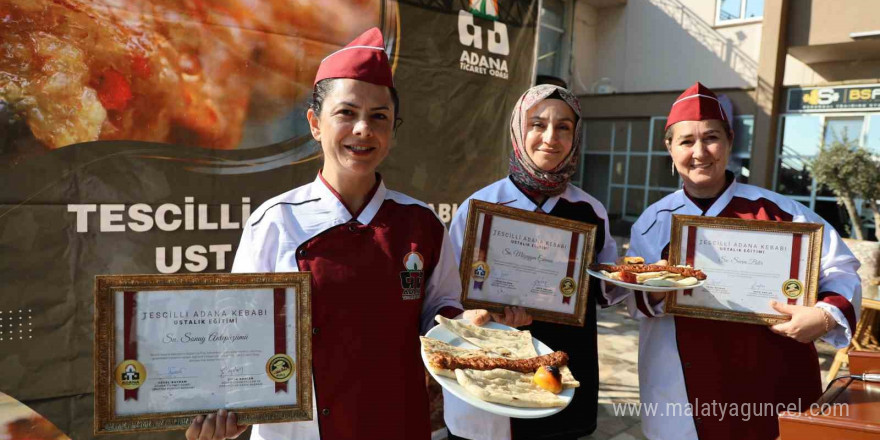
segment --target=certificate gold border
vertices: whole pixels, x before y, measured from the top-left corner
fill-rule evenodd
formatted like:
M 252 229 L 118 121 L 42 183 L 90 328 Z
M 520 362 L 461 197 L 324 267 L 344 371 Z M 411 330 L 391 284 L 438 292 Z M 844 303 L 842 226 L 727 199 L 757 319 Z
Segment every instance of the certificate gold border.
M 295 380 L 297 393 L 297 405 L 289 405 L 257 407 L 234 410 L 241 424 L 269 423 L 312 420 L 311 347 L 311 297 L 310 292 L 311 274 L 307 272 L 288 273 L 227 274 L 223 273 L 156 275 L 99 275 L 95 277 L 94 354 L 95 413 L 94 434 L 115 434 L 183 429 L 189 425 L 195 416 L 216 412 L 219 408 L 207 408 L 193 411 L 117 416 L 114 411 L 116 397 L 113 376 L 116 345 L 114 320 L 116 312 L 112 293 L 122 290 L 142 292 L 175 290 L 180 291 L 294 288 L 295 294 L 297 323 L 296 344 L 297 371 L 291 381 Z
M 804 306 L 814 306 L 817 300 L 820 263 L 824 224 L 815 223 L 784 222 L 713 217 L 673 215 L 669 254 L 669 264 L 673 265 L 682 264 L 681 248 L 682 230 L 686 227 L 708 228 L 732 230 L 762 232 L 801 234 L 806 235 L 807 242 L 804 246 L 808 249 L 805 267 L 805 283 Z M 677 299 L 684 291 L 677 291 L 666 295 L 665 312 L 674 315 L 744 323 L 768 325 L 782 323 L 791 319 L 787 314 L 767 314 L 748 312 L 742 312 L 678 304 Z
M 587 269 L 592 260 L 597 226 L 545 214 L 532 212 L 474 199 L 470 199 L 467 223 L 462 249 L 460 270 L 462 282 L 462 290 L 461 303 L 466 308 L 480 308 L 495 312 L 502 312 L 506 304 L 472 299 L 468 297 L 473 261 L 473 253 L 476 241 L 479 214 L 487 214 L 532 224 L 538 227 L 547 227 L 565 230 L 581 234 L 585 239 L 580 241 L 582 248 L 582 256 L 580 264 L 576 271 L 577 290 L 574 295 L 575 301 L 575 312 L 570 314 L 526 307 L 534 319 L 547 322 L 577 326 L 584 326 L 585 320 L 590 280 Z

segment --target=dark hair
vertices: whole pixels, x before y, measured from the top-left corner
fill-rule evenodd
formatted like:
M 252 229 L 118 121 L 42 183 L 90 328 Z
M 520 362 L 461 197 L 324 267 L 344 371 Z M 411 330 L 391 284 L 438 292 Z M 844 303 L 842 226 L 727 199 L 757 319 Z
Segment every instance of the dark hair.
M 722 130 L 724 131 L 727 136 L 729 141 L 733 141 L 733 132 L 728 121 L 724 120 L 719 120 L 722 126 Z M 675 124 L 673 124 L 665 131 L 664 138 L 664 142 L 670 142 L 673 136 L 673 128 Z
M 312 99 L 309 103 L 309 108 L 313 110 L 317 115 L 320 115 L 324 100 L 329 92 L 333 90 L 333 85 L 339 78 L 329 78 L 320 81 L 316 84 L 312 95 Z M 395 88 L 389 88 L 394 107 L 393 111 L 394 115 L 394 127 L 395 131 L 403 122 L 398 116 L 399 114 L 399 98 Z
M 537 75 L 535 85 L 549 84 L 559 86 L 567 89 L 568 87 L 565 81 L 559 77 L 548 75 Z

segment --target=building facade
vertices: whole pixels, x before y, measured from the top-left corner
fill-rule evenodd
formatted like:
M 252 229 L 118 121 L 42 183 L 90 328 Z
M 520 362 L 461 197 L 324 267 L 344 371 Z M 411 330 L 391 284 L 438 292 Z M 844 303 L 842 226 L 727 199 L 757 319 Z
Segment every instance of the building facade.
M 628 234 L 628 227 L 647 206 L 681 187 L 679 177 L 671 173 L 672 164 L 662 140 L 666 114 L 675 98 L 697 80 L 719 93 L 734 121 L 735 139 L 729 167 L 741 180 L 788 195 L 813 209 L 845 236 L 850 236 L 851 221 L 830 190 L 812 180 L 809 164 L 823 143 L 840 140 L 867 147 L 880 155 L 880 17 L 872 0 L 543 0 L 536 73 L 561 77 L 580 97 L 585 120 L 580 170 L 574 182 L 606 204 L 616 233 Z M 877 237 L 870 210 L 859 202 L 867 239 Z

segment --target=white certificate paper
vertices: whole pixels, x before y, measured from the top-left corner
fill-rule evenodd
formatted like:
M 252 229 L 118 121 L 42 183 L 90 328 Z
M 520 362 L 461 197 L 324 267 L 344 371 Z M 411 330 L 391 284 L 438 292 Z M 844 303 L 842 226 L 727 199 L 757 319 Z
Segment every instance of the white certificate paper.
M 134 393 L 115 385 L 115 414 L 120 415 L 178 412 L 222 408 L 232 409 L 297 404 L 297 395 L 295 375 L 281 385 L 270 378 L 268 362 L 276 354 L 276 343 L 283 345 L 285 354 L 292 359 L 294 370 L 298 364 L 296 345 L 296 299 L 294 288 L 283 289 L 283 310 L 276 310 L 280 293 L 270 288 L 237 290 L 162 291 L 132 292 L 134 304 L 125 301 L 126 292 L 114 291 L 113 298 L 117 312 L 129 307 L 130 313 L 115 313 L 115 366 L 125 361 L 126 351 L 131 356 L 133 341 L 137 360 L 145 369 L 146 378 Z M 133 325 L 126 341 L 125 322 L 127 318 Z M 278 340 L 281 327 L 285 334 Z
M 688 243 L 693 239 L 689 235 L 695 233 L 692 244 L 693 266 L 707 274 L 705 285 L 690 292 L 686 291 L 676 293 L 676 304 L 714 309 L 765 314 L 779 314 L 770 305 L 770 300 L 804 306 L 805 294 L 795 298 L 786 297 L 783 290 L 785 283 L 794 278 L 805 284 L 809 251 L 809 235 L 786 232 L 749 231 L 701 227 L 692 228 L 683 227 L 680 251 L 682 264 L 688 256 Z M 800 241 L 801 245 L 794 245 L 795 241 Z
M 485 255 L 485 262 L 488 266 L 488 274 L 483 282 L 472 279 L 466 286 L 468 299 L 525 307 L 568 314 L 576 313 L 576 295 L 572 295 L 571 290 L 564 296 L 560 285 L 566 277 L 577 281 L 583 255 L 583 245 L 586 238 L 580 233 L 552 227 L 546 227 L 498 216 L 491 216 L 487 246 L 482 251 Z M 481 213 L 477 225 L 472 261 L 480 263 L 482 234 L 486 218 L 486 213 Z M 574 249 L 574 260 L 570 261 L 572 249 Z M 569 285 L 568 289 L 577 289 L 577 285 Z

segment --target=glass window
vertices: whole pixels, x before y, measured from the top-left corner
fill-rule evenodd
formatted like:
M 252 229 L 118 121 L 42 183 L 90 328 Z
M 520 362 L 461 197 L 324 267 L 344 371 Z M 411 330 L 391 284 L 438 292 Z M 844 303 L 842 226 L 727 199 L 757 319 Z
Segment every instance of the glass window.
M 552 29 L 542 27 L 540 33 L 539 39 L 538 74 L 557 76 L 560 69 L 559 63 L 562 58 L 560 51 L 562 47 L 564 34 Z
M 744 18 L 748 19 L 753 18 L 759 18 L 763 16 L 764 0 L 746 0 L 745 11 Z
M 614 150 L 616 152 L 627 152 L 627 134 L 629 130 L 629 121 L 616 121 L 614 124 L 614 140 L 613 138 Z
M 607 205 L 608 209 L 609 216 L 615 216 L 619 218 L 622 213 L 622 208 L 624 188 L 612 188 L 611 193 L 611 202 Z
M 764 0 L 718 0 L 716 23 L 721 24 L 725 22 L 732 22 L 741 20 L 761 18 L 763 16 Z
M 566 60 L 569 29 L 567 13 L 570 9 L 569 4 L 570 0 L 547 0 L 542 2 L 538 40 L 537 74 L 554 76 L 561 78 L 567 78 L 568 64 Z
M 629 161 L 628 178 L 627 185 L 637 185 L 644 186 L 647 172 L 647 163 L 648 159 L 647 156 L 643 156 L 631 155 Z
M 880 154 L 880 115 L 874 115 L 869 118 L 868 123 L 868 131 L 865 142 L 865 146 L 876 154 Z
M 611 151 L 611 142 L 612 122 L 604 120 L 585 120 L 584 126 L 585 150 L 590 151 Z
M 636 189 L 631 187 L 627 189 L 627 199 L 626 214 L 627 216 L 636 217 L 640 216 L 644 210 L 644 196 L 645 194 L 644 189 Z
M 679 179 L 677 174 L 673 175 L 672 172 L 672 158 L 668 155 L 653 155 L 651 159 L 651 169 L 649 187 L 656 187 L 677 188 L 678 186 Z
M 779 164 L 778 173 L 778 182 L 777 189 L 779 193 L 787 195 L 810 195 L 812 187 L 812 179 L 810 175 L 808 162 L 799 158 L 791 157 L 783 157 Z
M 612 176 L 612 183 L 617 184 L 625 184 L 626 170 L 626 155 L 615 155 L 613 159 Z
M 660 200 L 667 195 L 671 193 L 667 191 L 651 190 L 648 195 L 648 204 L 649 206 L 654 203 Z
M 542 4 L 541 17 L 541 23 L 561 29 L 564 29 L 565 4 L 559 0 L 544 0 Z
M 749 164 L 750 160 L 749 158 L 743 158 L 731 157 L 727 168 L 731 171 L 736 175 L 736 181 L 743 183 L 748 183 L 750 174 Z
M 648 151 L 649 135 L 649 120 L 645 119 L 641 119 L 639 120 L 634 120 L 630 121 L 631 138 L 630 145 L 630 151 L 644 152 Z
M 742 4 L 742 0 L 720 0 L 719 13 L 719 21 L 736 20 L 742 18 L 741 14 Z
M 809 115 L 794 115 L 792 116 L 786 116 L 783 120 L 783 130 L 781 154 L 784 156 L 811 156 L 818 153 L 819 143 L 821 139 L 821 120 L 819 116 Z
M 744 117 L 738 117 L 734 119 L 734 127 L 733 125 L 734 136 L 733 155 L 740 155 L 749 156 L 751 149 L 754 125 L 754 118 L 751 116 L 746 116 Z
M 610 155 L 587 154 L 583 158 L 584 162 L 583 165 L 584 173 L 581 186 L 585 191 L 599 200 L 606 206 L 608 205 L 608 193 L 607 189 L 609 184 L 609 169 Z
M 843 142 L 855 146 L 859 144 L 862 128 L 863 116 L 852 118 L 826 118 L 826 124 L 824 138 L 824 145 L 830 145 L 834 142 Z
M 664 142 L 666 118 L 653 118 L 653 133 L 651 141 L 651 150 L 659 152 L 667 152 L 666 147 Z

